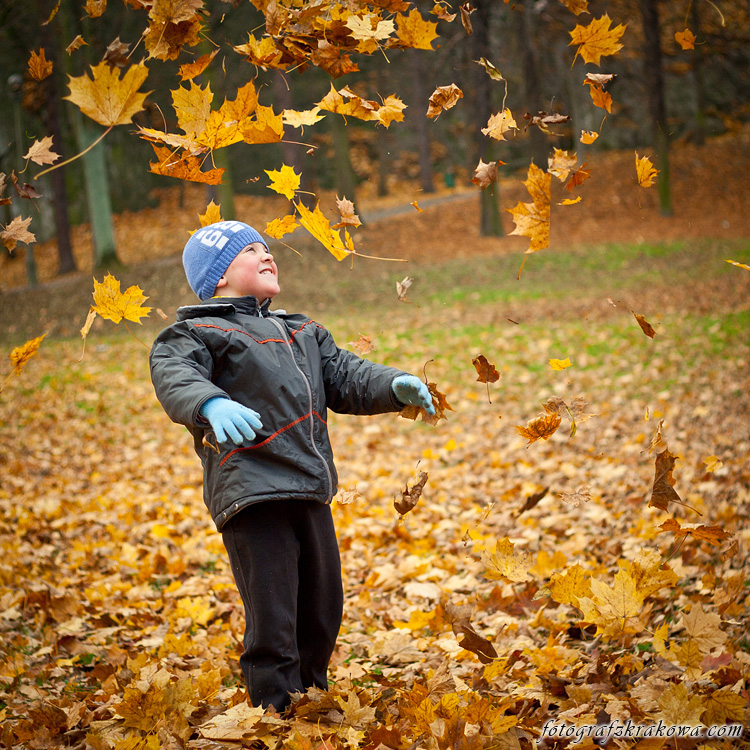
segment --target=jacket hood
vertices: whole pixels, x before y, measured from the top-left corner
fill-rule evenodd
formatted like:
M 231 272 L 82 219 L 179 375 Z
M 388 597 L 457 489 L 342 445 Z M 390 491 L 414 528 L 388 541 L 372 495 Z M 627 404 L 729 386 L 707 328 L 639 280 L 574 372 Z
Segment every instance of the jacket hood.
M 270 314 L 269 309 L 272 299 L 268 299 L 261 303 L 253 296 L 246 297 L 218 298 L 211 298 L 198 304 L 179 307 L 176 314 L 177 321 L 181 321 L 210 316 L 226 316 L 238 312 L 251 315 L 262 316 Z

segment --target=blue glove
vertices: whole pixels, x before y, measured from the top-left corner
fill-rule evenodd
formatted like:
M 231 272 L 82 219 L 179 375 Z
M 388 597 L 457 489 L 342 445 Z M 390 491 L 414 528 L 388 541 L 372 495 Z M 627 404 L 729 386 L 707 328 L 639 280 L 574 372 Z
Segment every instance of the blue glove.
M 393 381 L 391 387 L 395 396 L 400 402 L 408 405 L 412 405 L 424 408 L 429 414 L 434 415 L 435 411 L 432 400 L 432 397 L 426 385 L 418 378 L 412 375 L 399 375 Z
M 230 399 L 222 397 L 213 397 L 204 403 L 198 413 L 209 422 L 219 443 L 225 443 L 232 442 L 237 445 L 242 445 L 243 438 L 250 442 L 255 436 L 256 431 L 263 427 L 258 413 Z

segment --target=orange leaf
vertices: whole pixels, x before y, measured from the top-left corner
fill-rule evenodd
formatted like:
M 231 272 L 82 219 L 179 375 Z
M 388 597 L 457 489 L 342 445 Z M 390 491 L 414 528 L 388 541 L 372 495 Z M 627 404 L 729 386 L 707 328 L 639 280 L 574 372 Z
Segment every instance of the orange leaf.
M 264 37 L 259 41 L 250 33 L 247 44 L 234 47 L 234 50 L 245 57 L 248 62 L 261 67 L 282 68 L 288 67 L 282 63 L 283 53 L 276 45 L 272 37 Z
M 598 132 L 590 131 L 581 131 L 580 142 L 584 144 L 590 144 L 597 140 L 599 136 Z
M 198 76 L 207 68 L 218 52 L 218 49 L 212 52 L 202 56 L 197 60 L 195 62 L 184 64 L 180 67 L 178 73 L 183 81 L 192 79 Z
M 491 184 L 496 183 L 498 178 L 497 169 L 498 165 L 505 163 L 498 160 L 486 163 L 480 158 L 479 162 L 475 170 L 474 176 L 472 178 L 472 182 L 482 188 L 483 190 Z
M 444 411 L 449 410 L 453 411 L 444 394 L 438 391 L 435 383 L 427 383 L 428 389 L 432 397 L 433 406 L 436 410 L 434 415 L 429 414 L 426 410 L 421 407 L 410 405 L 405 406 L 398 415 L 406 419 L 415 420 L 421 416 L 422 421 L 433 426 L 437 424 L 440 419 L 447 419 Z
M 148 74 L 148 68 L 142 63 L 131 66 L 120 79 L 120 71 L 103 62 L 91 68 L 91 78 L 85 74 L 79 77 L 69 76 L 70 95 L 63 98 L 71 101 L 79 107 L 83 113 L 105 127 L 109 127 L 131 122 L 133 115 L 142 110 L 144 100 L 148 93 L 139 93 L 138 89 L 144 82 Z
M 284 133 L 282 113 L 275 114 L 272 108 L 258 105 L 256 112 L 256 118 L 254 121 L 245 119 L 242 124 L 242 138 L 245 143 L 253 144 L 268 143 L 276 143 L 282 141 Z
M 197 157 L 185 154 L 180 157 L 176 156 L 172 150 L 152 144 L 158 161 L 150 163 L 150 171 L 153 173 L 206 184 L 215 185 L 220 184 L 224 171 L 223 167 L 212 169 L 205 172 L 201 171 L 202 160 Z
M 588 12 L 588 0 L 560 0 L 561 3 L 569 10 L 576 15 L 583 13 Z
M 581 56 L 585 62 L 599 65 L 601 57 L 617 54 L 623 45 L 619 41 L 625 30 L 626 26 L 620 25 L 614 28 L 610 28 L 611 20 L 606 13 L 601 18 L 592 20 L 588 26 L 576 25 L 575 29 L 570 33 L 572 40 L 569 45 L 578 45 L 575 57 Z
M 637 176 L 638 182 L 641 187 L 649 187 L 654 184 L 654 180 L 659 171 L 655 169 L 652 163 L 648 157 L 639 158 L 637 152 L 635 152 L 635 159 Z
M 659 526 L 664 532 L 674 532 L 676 537 L 690 536 L 701 541 L 704 541 L 714 546 L 718 546 L 732 535 L 719 526 L 707 526 L 703 525 L 695 526 L 682 526 L 679 522 L 674 519 L 669 519 Z
M 381 124 L 388 128 L 392 121 L 401 122 L 405 119 L 403 112 L 407 105 L 395 95 L 389 95 L 384 101 L 383 105 L 376 111 L 377 124 Z
M 41 336 L 28 340 L 22 345 L 14 348 L 11 352 L 9 356 L 13 369 L 11 374 L 19 375 L 25 365 L 38 351 L 40 344 L 47 334 L 46 333 Z
M 565 181 L 571 172 L 575 167 L 577 163 L 577 155 L 561 149 L 555 148 L 552 157 L 548 157 L 548 172 L 554 176 L 562 182 Z
M 589 178 L 591 177 L 591 172 L 586 169 L 586 162 L 582 166 L 577 169 L 566 186 L 567 191 L 571 192 Z
M 107 0 L 86 0 L 85 9 L 88 16 L 93 19 L 101 16 L 105 12 L 107 5 Z
M 516 425 L 516 429 L 522 437 L 528 440 L 527 446 L 540 439 L 548 440 L 551 435 L 555 433 L 561 423 L 561 416 L 556 413 L 552 413 L 539 416 L 529 421 L 525 427 Z
M 494 365 L 488 361 L 484 355 L 480 355 L 471 361 L 478 374 L 477 381 L 483 383 L 493 383 L 499 380 L 500 375 Z
M 101 317 L 117 323 L 124 319 L 139 323 L 141 317 L 148 316 L 151 308 L 143 306 L 143 302 L 147 299 L 143 294 L 142 290 L 137 286 L 131 286 L 124 292 L 120 292 L 120 282 L 108 273 L 101 283 L 94 279 L 94 290 L 93 294 L 94 302 L 93 308 Z
M 53 70 L 53 63 L 46 60 L 45 53 L 45 49 L 41 48 L 39 53 L 32 50 L 28 65 L 29 73 L 33 79 L 40 82 L 49 76 Z
M 696 37 L 687 27 L 684 31 L 675 33 L 675 39 L 682 49 L 683 50 L 691 50 L 695 48 Z

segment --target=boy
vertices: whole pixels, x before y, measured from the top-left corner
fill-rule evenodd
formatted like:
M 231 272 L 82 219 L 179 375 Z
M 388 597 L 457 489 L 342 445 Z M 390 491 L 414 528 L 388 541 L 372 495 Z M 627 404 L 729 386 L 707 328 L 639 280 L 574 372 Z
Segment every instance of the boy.
M 290 703 L 290 692 L 303 692 L 311 685 L 327 689 L 327 669 L 341 623 L 343 599 L 339 553 L 330 507 L 338 482 L 326 425 L 326 410 L 357 415 L 398 411 L 410 403 L 434 413 L 431 395 L 419 378 L 363 359 L 337 347 L 329 331 L 305 316 L 268 309 L 272 300 L 280 291 L 277 266 L 261 235 L 245 223 L 224 220 L 195 231 L 184 248 L 183 263 L 190 286 L 202 303 L 178 309 L 177 320 L 156 338 L 150 356 L 151 374 L 157 397 L 171 419 L 188 427 L 204 470 L 204 500 L 223 539 L 245 610 L 244 650 L 240 662 L 252 705 L 283 709 Z

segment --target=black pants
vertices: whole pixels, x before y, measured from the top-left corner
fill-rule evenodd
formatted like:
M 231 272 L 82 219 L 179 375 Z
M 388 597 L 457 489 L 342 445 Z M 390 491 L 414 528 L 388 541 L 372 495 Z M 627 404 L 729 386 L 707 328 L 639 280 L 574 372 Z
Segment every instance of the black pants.
M 239 660 L 253 706 L 273 706 L 280 711 L 290 703 L 289 693 L 303 691 L 312 686 L 327 688 L 327 667 L 334 648 L 342 618 L 343 595 L 339 552 L 330 507 L 314 501 L 294 500 L 277 500 L 258 503 L 242 510 L 227 522 L 222 531 L 232 570 L 245 610 L 244 652 Z

